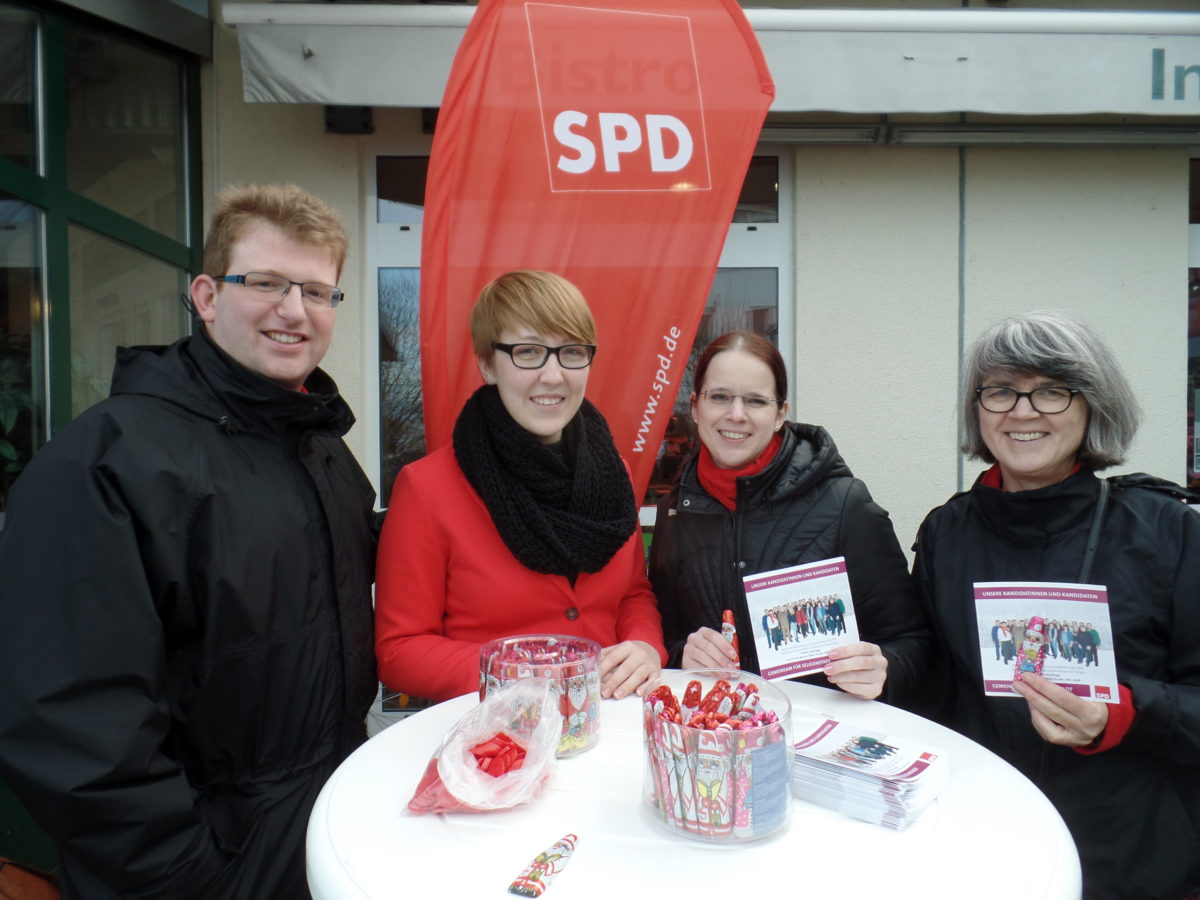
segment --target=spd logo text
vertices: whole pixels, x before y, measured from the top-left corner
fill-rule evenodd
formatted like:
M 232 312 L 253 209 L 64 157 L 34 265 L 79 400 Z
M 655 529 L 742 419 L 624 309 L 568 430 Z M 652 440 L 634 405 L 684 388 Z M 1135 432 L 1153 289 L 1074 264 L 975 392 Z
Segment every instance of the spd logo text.
M 698 72 L 689 19 L 684 16 L 532 3 L 526 5 L 550 190 L 621 192 L 710 190 L 711 178 Z

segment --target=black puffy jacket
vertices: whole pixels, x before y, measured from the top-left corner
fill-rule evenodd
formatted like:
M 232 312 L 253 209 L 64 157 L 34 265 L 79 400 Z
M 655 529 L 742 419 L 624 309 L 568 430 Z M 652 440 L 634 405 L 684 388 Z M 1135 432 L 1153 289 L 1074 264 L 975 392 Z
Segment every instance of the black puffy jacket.
M 0 773 L 59 846 L 64 898 L 290 898 L 307 896 L 303 855 L 307 818 L 323 781 L 364 738 L 364 719 L 375 689 L 370 589 L 375 545 L 373 490 L 341 439 L 354 420 L 331 380 L 318 369 L 308 380 L 309 394 L 287 391 L 233 362 L 201 333 L 168 347 L 120 350 L 111 397 L 83 413 L 35 457 L 12 491 L 0 557 Z
M 1080 851 L 1086 897 L 1176 900 L 1200 891 L 1200 517 L 1172 496 L 1179 488 L 1148 476 L 1110 478 L 1111 492 L 1089 582 L 1106 586 L 1119 681 L 1131 689 L 1137 717 L 1118 747 L 1089 756 L 1043 741 L 1031 724 L 1028 706 L 1020 697 L 985 697 L 972 588 L 973 582 L 1014 581 L 1077 582 L 1098 493 L 1098 479 L 1083 470 L 1054 486 L 1011 494 L 979 484 L 931 512 L 919 531 L 914 573 L 938 640 L 940 667 L 932 679 L 950 690 L 936 718 L 1002 756 L 1037 784 L 1060 811 Z
M 864 483 L 853 477 L 828 433 L 822 427 L 786 422 L 782 446 L 767 468 L 752 477 L 738 479 L 736 509 L 732 512 L 702 489 L 698 481 L 696 455 L 685 464 L 676 488 L 659 503 L 651 548 L 650 575 L 660 608 L 670 665 L 679 666 L 687 636 L 703 625 L 720 631 L 723 609 L 733 609 L 738 635 L 753 635 L 742 578 L 769 570 L 844 556 L 861 639 L 880 645 L 888 661 L 887 699 L 894 700 L 914 688 L 913 674 L 927 653 L 928 633 L 909 578 L 907 565 L 887 513 L 873 501 Z M 741 669 L 759 672 L 754 640 L 739 639 Z M 796 679 L 828 687 L 832 685 L 820 673 Z

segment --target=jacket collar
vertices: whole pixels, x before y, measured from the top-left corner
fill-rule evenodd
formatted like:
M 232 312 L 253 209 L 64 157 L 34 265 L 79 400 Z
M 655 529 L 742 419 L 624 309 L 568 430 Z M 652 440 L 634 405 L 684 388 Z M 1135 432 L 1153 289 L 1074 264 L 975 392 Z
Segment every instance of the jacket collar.
M 841 458 L 831 436 L 823 427 L 787 421 L 782 430 L 783 442 L 775 458 L 759 474 L 738 479 L 738 505 L 752 505 L 779 500 L 793 495 L 806 493 L 830 476 L 851 476 L 850 469 Z M 680 477 L 679 496 L 701 504 L 711 499 L 701 487 L 697 475 L 697 450 L 686 463 Z
M 355 420 L 332 379 L 318 367 L 305 382 L 307 393 L 289 390 L 242 366 L 213 342 L 202 325 L 193 334 L 167 347 L 119 348 L 111 394 L 139 394 L 159 397 L 219 423 L 227 432 L 246 431 L 265 433 L 297 432 L 317 428 L 329 428 L 344 436 Z
M 1042 546 L 1055 537 L 1087 523 L 1093 513 L 1099 490 L 1097 478 L 1091 470 L 1083 469 L 1056 484 L 1030 491 L 1008 492 L 983 484 L 982 474 L 969 493 L 969 503 L 989 529 L 1016 545 Z

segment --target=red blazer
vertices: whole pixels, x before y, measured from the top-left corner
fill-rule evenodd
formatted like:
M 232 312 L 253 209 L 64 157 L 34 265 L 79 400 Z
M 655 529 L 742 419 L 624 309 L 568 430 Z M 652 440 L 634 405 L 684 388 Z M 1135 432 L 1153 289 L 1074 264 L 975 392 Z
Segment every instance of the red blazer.
M 573 587 L 565 576 L 536 573 L 518 562 L 503 542 L 485 506 L 460 469 L 450 444 L 402 469 L 396 481 L 381 536 L 377 565 L 375 634 L 380 680 L 391 689 L 440 701 L 479 689 L 479 647 L 488 640 L 517 634 L 558 633 L 594 639 L 603 647 L 627 640 L 643 640 L 659 650 L 661 663 L 666 661 L 659 611 L 646 574 L 640 527 L 600 572 L 579 574 Z

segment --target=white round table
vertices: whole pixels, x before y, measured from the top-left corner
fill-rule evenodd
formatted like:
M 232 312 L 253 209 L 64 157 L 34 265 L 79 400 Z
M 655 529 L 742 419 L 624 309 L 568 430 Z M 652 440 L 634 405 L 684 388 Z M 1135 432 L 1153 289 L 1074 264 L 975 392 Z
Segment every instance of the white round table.
M 1060 816 L 1033 784 L 1003 760 L 971 741 L 932 722 L 883 704 L 858 700 L 841 692 L 786 681 L 778 683 L 804 717 L 819 715 L 869 726 L 894 736 L 919 739 L 949 754 L 951 781 L 927 810 L 903 832 L 896 832 L 795 800 L 789 826 L 762 841 L 725 847 L 696 842 L 670 834 L 641 801 L 643 759 L 640 698 L 602 702 L 600 741 L 582 755 L 562 760 L 548 789 L 535 804 L 499 813 L 412 815 L 406 805 L 442 737 L 478 699 L 468 694 L 416 714 L 379 733 L 349 757 L 324 786 L 311 815 L 307 837 L 307 876 L 314 900 L 409 898 L 511 898 L 507 887 L 536 855 L 569 832 L 579 836 L 574 857 L 548 887 L 549 900 L 605 900 L 675 896 L 684 887 L 786 895 L 799 888 L 807 896 L 959 898 L 1010 900 L 1016 890 L 1023 899 L 1079 900 L 1082 879 L 1075 846 Z

